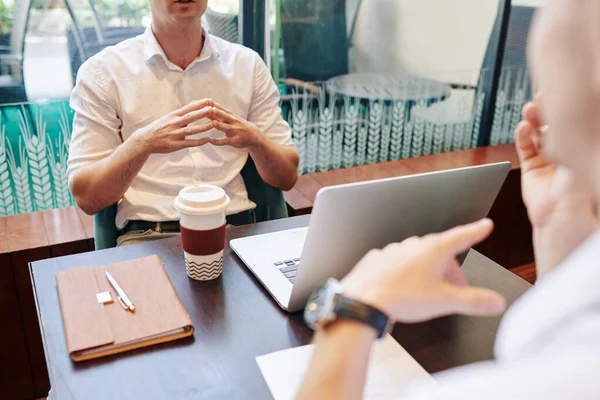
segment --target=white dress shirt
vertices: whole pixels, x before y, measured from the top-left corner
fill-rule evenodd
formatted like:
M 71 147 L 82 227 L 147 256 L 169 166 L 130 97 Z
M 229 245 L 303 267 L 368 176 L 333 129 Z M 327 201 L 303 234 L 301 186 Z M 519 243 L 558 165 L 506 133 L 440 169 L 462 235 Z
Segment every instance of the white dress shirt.
M 596 233 L 575 251 L 559 268 L 541 279 L 509 309 L 503 320 L 497 337 L 495 349 L 495 360 L 473 364 L 434 375 L 437 384 L 416 385 L 406 398 L 411 400 L 440 399 L 473 400 L 516 399 L 565 400 L 570 399 L 585 400 L 600 399 L 600 233 Z
M 289 126 L 282 117 L 279 105 L 279 92 L 267 68 L 257 53 L 245 47 L 222 40 L 205 32 L 204 46 L 199 57 L 184 70 L 169 61 L 149 27 L 144 34 L 104 50 L 84 63 L 79 71 L 76 84 L 71 96 L 71 106 L 75 112 L 68 164 L 69 179 L 79 168 L 107 157 L 136 131 L 169 113 L 199 99 L 210 98 L 257 126 L 269 140 L 281 145 L 293 145 Z M 219 147 L 208 144 L 201 147 L 181 150 L 170 154 L 152 154 L 124 195 L 119 205 L 116 220 L 118 228 L 123 228 L 129 220 L 165 221 L 179 220 L 179 213 L 173 208 L 173 202 L 180 189 L 195 183 L 207 183 L 223 187 L 231 199 L 228 215 L 255 208 L 255 204 L 249 200 L 240 172 L 248 158 L 248 151 L 227 146 Z M 207 133 L 196 135 L 197 139 L 208 134 L 213 137 L 223 137 L 222 133 L 213 129 Z

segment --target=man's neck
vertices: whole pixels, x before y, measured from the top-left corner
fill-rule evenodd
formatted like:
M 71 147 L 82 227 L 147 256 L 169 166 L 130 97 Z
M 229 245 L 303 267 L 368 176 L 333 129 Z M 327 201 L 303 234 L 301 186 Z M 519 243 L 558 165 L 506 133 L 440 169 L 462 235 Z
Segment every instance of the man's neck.
M 199 56 L 204 45 L 204 36 L 200 22 L 199 21 L 191 23 L 174 26 L 166 25 L 156 22 L 152 22 L 152 29 L 155 37 L 168 59 L 170 61 L 184 70 Z

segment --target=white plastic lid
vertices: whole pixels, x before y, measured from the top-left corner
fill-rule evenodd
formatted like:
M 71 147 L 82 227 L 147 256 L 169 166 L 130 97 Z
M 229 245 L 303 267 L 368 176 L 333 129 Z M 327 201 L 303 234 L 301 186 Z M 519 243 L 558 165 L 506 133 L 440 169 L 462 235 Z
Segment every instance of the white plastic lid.
M 225 211 L 230 203 L 230 199 L 222 188 L 213 185 L 205 184 L 197 184 L 185 188 L 180 191 L 174 203 L 175 209 L 183 213 L 190 215 L 209 215 Z

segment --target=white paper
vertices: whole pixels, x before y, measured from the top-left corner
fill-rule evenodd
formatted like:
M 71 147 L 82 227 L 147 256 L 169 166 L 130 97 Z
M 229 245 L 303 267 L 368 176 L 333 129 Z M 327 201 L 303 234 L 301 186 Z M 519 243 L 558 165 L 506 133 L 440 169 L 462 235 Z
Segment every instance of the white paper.
M 411 384 L 418 380 L 425 379 L 432 380 L 431 376 L 389 335 L 380 340 L 376 341 L 372 348 L 368 370 L 364 396 L 365 400 L 396 400 L 401 399 L 403 394 Z M 308 366 L 314 350 L 314 345 L 306 345 L 257 357 L 256 360 L 271 392 L 275 400 L 293 400 Z

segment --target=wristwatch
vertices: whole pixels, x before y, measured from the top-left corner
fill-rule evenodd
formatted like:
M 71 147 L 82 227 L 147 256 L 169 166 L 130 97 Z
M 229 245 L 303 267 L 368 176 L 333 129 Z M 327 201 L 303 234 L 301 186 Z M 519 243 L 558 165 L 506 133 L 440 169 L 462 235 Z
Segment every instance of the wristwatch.
M 321 329 L 330 323 L 339 319 L 347 319 L 357 321 L 367 325 L 375 329 L 379 338 L 380 338 L 390 331 L 393 323 L 385 313 L 371 306 L 354 299 L 344 296 L 342 286 L 336 279 L 330 278 L 309 297 L 304 313 L 304 319 L 308 326 L 314 330 Z

